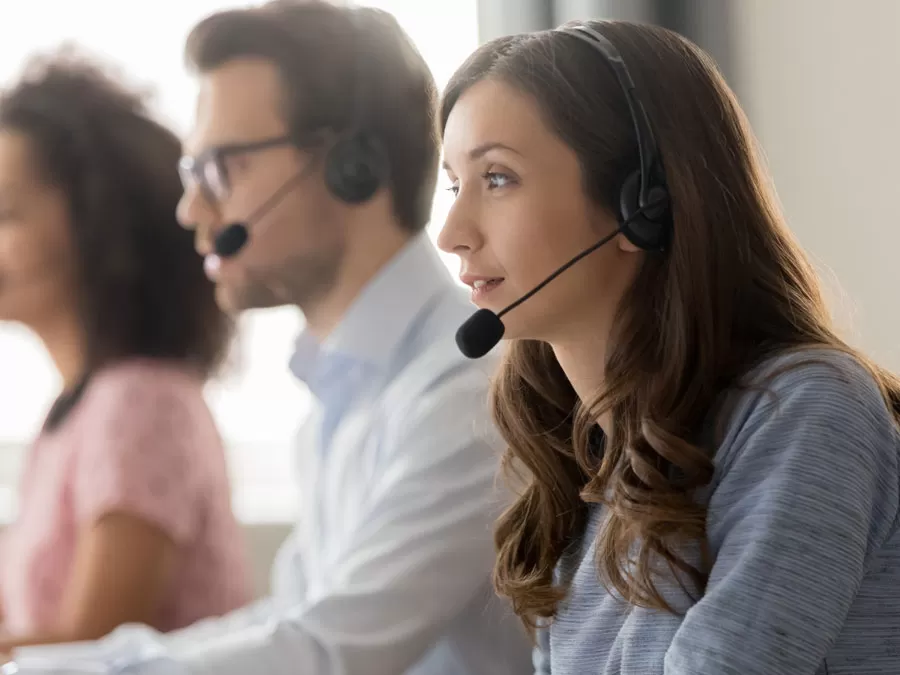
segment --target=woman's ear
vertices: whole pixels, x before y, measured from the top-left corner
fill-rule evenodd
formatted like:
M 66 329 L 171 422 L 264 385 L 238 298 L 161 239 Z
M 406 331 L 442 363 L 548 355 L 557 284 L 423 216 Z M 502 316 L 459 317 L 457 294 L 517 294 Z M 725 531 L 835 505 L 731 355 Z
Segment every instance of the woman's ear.
M 594 221 L 597 232 L 603 234 L 610 233 L 620 227 L 617 217 L 608 211 L 598 209 L 594 216 Z M 620 233 L 615 239 L 616 244 L 620 251 L 628 253 L 636 253 L 641 251 L 642 249 L 631 242 L 625 235 Z
M 642 249 L 629 240 L 624 234 L 619 234 L 617 238 L 617 244 L 620 250 L 627 253 L 639 253 Z

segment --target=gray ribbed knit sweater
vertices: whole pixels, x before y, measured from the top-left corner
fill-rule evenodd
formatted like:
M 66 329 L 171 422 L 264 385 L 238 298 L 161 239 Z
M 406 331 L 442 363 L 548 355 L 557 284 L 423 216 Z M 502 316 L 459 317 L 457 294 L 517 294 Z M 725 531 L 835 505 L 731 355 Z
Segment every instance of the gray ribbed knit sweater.
M 604 516 L 600 507 L 593 511 L 582 544 L 560 563 L 559 576 L 572 580 L 570 593 L 553 624 L 538 637 L 542 648 L 535 653 L 536 673 L 563 675 L 900 675 L 900 534 L 897 530 L 900 436 L 872 378 L 854 359 L 834 351 L 808 351 L 772 359 L 758 373 L 772 376 L 765 384 L 767 390 L 741 392 L 717 455 L 714 481 L 700 498 L 708 505 L 708 538 L 715 560 L 706 594 L 694 605 L 674 583 L 660 584 L 669 602 L 688 611 L 682 616 L 630 607 L 605 591 L 598 581 L 592 542 Z

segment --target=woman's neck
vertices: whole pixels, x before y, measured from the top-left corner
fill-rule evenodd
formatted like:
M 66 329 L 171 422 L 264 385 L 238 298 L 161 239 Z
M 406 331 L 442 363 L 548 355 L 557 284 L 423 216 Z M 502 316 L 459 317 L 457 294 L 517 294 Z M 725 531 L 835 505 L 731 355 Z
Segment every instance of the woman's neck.
M 580 400 L 582 404 L 588 404 L 604 391 L 605 383 L 604 377 L 607 357 L 607 340 L 608 332 L 595 330 L 584 332 L 581 336 L 573 335 L 566 340 L 554 342 L 552 346 L 557 360 Z M 596 421 L 607 435 L 611 432 L 609 415 L 604 414 Z
M 75 389 L 81 382 L 85 374 L 86 361 L 84 332 L 76 316 L 69 315 L 58 315 L 35 329 L 53 361 L 63 383 L 63 391 L 69 391 Z

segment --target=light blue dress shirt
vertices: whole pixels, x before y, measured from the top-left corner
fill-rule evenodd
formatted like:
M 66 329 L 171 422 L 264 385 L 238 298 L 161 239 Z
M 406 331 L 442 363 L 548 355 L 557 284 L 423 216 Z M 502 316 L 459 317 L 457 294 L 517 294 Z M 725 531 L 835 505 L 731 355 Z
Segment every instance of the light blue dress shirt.
M 23 673 L 125 673 L 137 675 L 515 675 L 531 671 L 529 644 L 507 605 L 494 597 L 489 582 L 494 555 L 491 523 L 507 501 L 495 480 L 501 443 L 489 420 L 486 397 L 493 360 L 465 360 L 454 345 L 454 332 L 474 309 L 452 279 L 424 234 L 414 240 L 364 289 L 333 334 L 321 345 L 309 333 L 300 336 L 290 367 L 312 392 L 315 404 L 299 435 L 296 472 L 302 501 L 297 524 L 273 564 L 271 596 L 244 610 L 163 637 L 145 627 L 125 626 L 98 643 L 22 649 L 16 655 Z

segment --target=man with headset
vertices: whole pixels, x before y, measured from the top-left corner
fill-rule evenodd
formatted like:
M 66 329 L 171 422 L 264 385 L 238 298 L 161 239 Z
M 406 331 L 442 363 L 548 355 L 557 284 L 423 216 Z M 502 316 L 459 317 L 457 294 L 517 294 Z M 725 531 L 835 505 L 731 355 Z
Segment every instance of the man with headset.
M 290 367 L 314 394 L 314 411 L 301 430 L 297 459 L 302 503 L 297 525 L 274 562 L 273 595 L 244 610 L 163 636 L 143 626 L 124 626 L 100 642 L 20 650 L 7 672 L 227 675 L 511 675 L 529 671 L 530 651 L 522 630 L 489 588 L 494 553 L 490 525 L 502 503 L 493 486 L 499 449 L 485 410 L 490 363 L 465 360 L 452 341 L 455 330 L 471 311 L 424 234 L 437 177 L 436 87 L 426 64 L 391 15 L 376 10 L 346 8 L 315 0 L 273 2 L 258 8 L 220 12 L 201 22 L 188 38 L 187 57 L 201 78 L 196 121 L 181 168 L 186 191 L 177 215 L 186 226 L 196 228 L 197 243 L 221 305 L 234 311 L 285 304 L 299 305 L 307 320 Z

